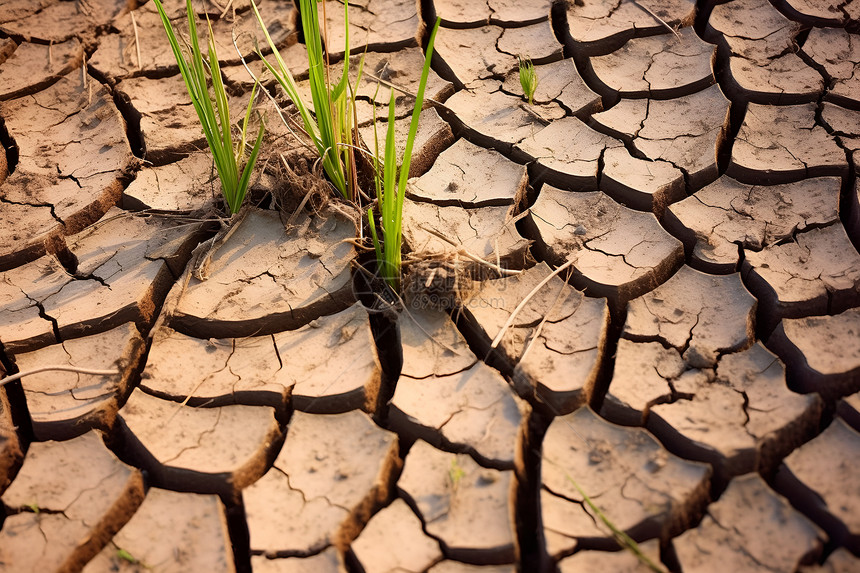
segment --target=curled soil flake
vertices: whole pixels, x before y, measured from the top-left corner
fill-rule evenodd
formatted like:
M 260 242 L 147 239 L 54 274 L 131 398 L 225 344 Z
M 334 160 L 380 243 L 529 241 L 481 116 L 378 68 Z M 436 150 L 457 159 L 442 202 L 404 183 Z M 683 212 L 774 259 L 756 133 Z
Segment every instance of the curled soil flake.
M 510 370 L 517 392 L 528 399 L 549 405 L 554 413 L 568 413 L 591 400 L 603 353 L 609 320 L 609 311 L 605 300 L 585 297 L 558 277 L 551 279 L 518 314 L 511 327 L 502 338 L 497 352 L 490 353 L 491 341 L 496 338 L 516 307 L 551 271 L 544 262 L 518 275 L 479 283 L 474 292 L 463 304 L 465 327 L 477 335 L 480 351 L 501 359 L 506 370 Z
M 113 80 L 139 75 L 157 76 L 178 73 L 178 68 L 169 44 L 165 38 L 161 20 L 154 3 L 149 2 L 142 5 L 131 13 L 122 13 L 113 20 L 111 32 L 100 37 L 98 48 L 87 63 L 104 76 Z M 248 9 L 248 2 L 242 7 L 235 1 L 231 7 L 238 10 L 234 21 L 230 9 L 221 17 L 223 9 L 219 6 L 211 21 L 220 65 L 239 64 L 239 58 L 231 38 L 235 34 L 239 48 L 246 59 L 255 54 L 255 46 L 268 49 L 265 38 L 253 12 Z M 288 52 L 287 46 L 295 45 L 297 40 L 294 24 L 296 13 L 291 3 L 274 2 L 264 0 L 258 3 L 272 39 L 281 51 Z M 184 3 L 171 2 L 165 7 L 174 27 L 183 35 L 187 35 L 187 16 Z M 208 41 L 206 13 L 213 3 L 195 2 L 195 10 L 198 16 L 196 22 L 201 47 L 205 54 Z
M 320 318 L 296 330 L 277 333 L 273 336 L 277 351 L 283 366 L 274 376 L 273 381 L 290 390 L 292 404 L 296 409 L 307 412 L 334 413 L 361 408 L 372 412 L 376 405 L 381 381 L 382 369 L 376 350 L 367 311 L 360 303 L 356 303 L 347 309 L 338 313 Z M 322 348 L 327 359 L 320 360 L 319 352 Z
M 622 146 L 621 142 L 609 136 L 596 132 L 576 117 L 567 117 L 552 122 L 546 127 L 534 133 L 517 145 L 516 149 L 537 163 L 537 174 L 539 178 L 557 186 L 579 191 L 588 191 L 597 189 L 600 161 L 606 150 Z
M 314 215 L 302 214 L 291 229 L 286 229 L 275 211 L 252 210 L 233 233 L 211 256 L 206 281 L 191 278 L 179 301 L 171 326 L 177 330 L 203 338 L 218 337 L 250 336 L 298 328 L 321 316 L 342 310 L 352 303 L 350 265 L 354 249 L 346 240 L 354 238 L 354 223 L 339 212 L 329 211 Z
M 695 270 L 685 265 L 672 278 L 652 291 L 630 302 L 627 317 L 622 336 L 634 340 L 658 340 L 683 352 L 686 361 L 695 367 L 713 367 L 721 354 L 738 351 L 751 345 L 755 339 L 754 326 L 754 316 L 756 301 L 743 285 L 738 274 L 723 276 L 713 276 Z
M 638 540 L 656 537 L 664 539 L 689 525 L 706 501 L 710 470 L 705 464 L 685 461 L 669 453 L 646 430 L 617 426 L 603 420 L 587 406 L 569 415 L 554 419 L 546 434 L 543 445 L 541 506 L 549 553 L 554 555 L 571 550 L 581 542 L 612 538 L 611 534 L 584 502 L 572 479 L 618 528 Z
M 65 42 L 49 46 L 30 43 L 24 43 L 7 59 L 0 64 L 0 101 L 31 94 L 45 88 L 73 70 L 80 68 L 84 55 L 84 48 L 78 39 L 73 38 Z
M 671 400 L 673 395 L 672 383 L 686 371 L 687 366 L 676 348 L 666 348 L 659 342 L 635 342 L 621 337 L 617 346 L 613 376 L 603 402 L 600 414 L 615 422 L 630 425 L 644 425 L 651 406 L 659 402 Z
M 157 305 L 161 303 L 174 276 L 180 272 L 198 241 L 202 224 L 180 225 L 168 219 L 151 216 L 136 216 L 115 208 L 109 211 L 101 222 L 76 235 L 66 239 L 68 249 L 66 257 L 74 259 L 75 267 L 74 274 L 51 256 L 46 256 L 5 273 L 0 289 L 0 340 L 9 352 L 29 351 L 56 342 L 55 332 L 63 339 L 108 330 L 131 320 L 142 330 L 148 329 Z
M 761 251 L 745 250 L 742 272 L 746 285 L 759 301 L 759 322 L 769 332 L 781 318 L 793 318 L 839 312 L 860 304 L 860 257 L 850 241 L 841 222 L 822 228 L 814 228 L 806 232 L 796 234 L 793 241 L 772 245 Z
M 122 185 L 135 162 L 125 133 L 126 125 L 106 88 L 78 70 L 72 72 L 41 92 L 0 103 L 0 116 L 18 148 L 18 163 L 16 169 L 0 186 L 0 269 L 9 268 L 58 249 L 58 237 L 77 233 L 100 218 L 120 197 Z
M 455 80 L 458 88 L 477 88 L 483 80 L 501 77 L 517 67 L 517 60 L 515 55 L 497 50 L 497 45 L 504 29 L 496 26 L 485 26 L 480 28 L 462 30 L 441 28 L 438 33 L 434 49 Z
M 167 327 L 162 327 L 154 334 L 145 369 L 141 375 L 140 387 L 148 393 L 179 402 L 188 399 L 191 405 L 207 404 L 220 406 L 231 404 L 266 405 L 283 410 L 288 400 L 288 390 L 273 380 L 282 367 L 271 335 L 236 339 L 198 339 L 181 333 Z
M 584 119 L 590 114 L 602 111 L 602 98 L 591 89 L 582 78 L 577 69 L 573 59 L 569 58 L 545 64 L 535 64 L 534 68 L 538 79 L 538 84 L 533 97 L 534 102 L 540 105 L 544 105 L 554 101 L 569 110 L 570 114 Z M 511 94 L 522 94 L 523 101 L 527 100 L 520 83 L 518 68 L 508 73 L 503 84 L 504 91 Z
M 664 231 L 653 214 L 634 211 L 620 205 L 601 192 L 573 193 L 545 185 L 525 220 L 530 231 L 527 235 L 535 237 L 538 254 L 556 265 L 572 260 L 575 271 L 572 284 L 584 289 L 587 295 L 609 297 L 610 305 L 619 310 L 630 300 L 652 289 L 667 279 L 680 264 L 683 258 L 682 243 Z
M 575 50 L 583 55 L 596 55 L 609 53 L 617 49 L 632 37 L 647 36 L 666 31 L 666 25 L 674 28 L 692 25 L 696 14 L 695 0 L 650 0 L 645 4 L 649 10 L 644 10 L 639 2 L 632 0 L 594 0 L 596 1 L 570 2 L 567 6 L 568 42 Z
M 410 250 L 418 256 L 432 256 L 448 259 L 465 251 L 492 263 L 500 262 L 506 268 L 522 268 L 532 259 L 528 250 L 529 242 L 520 235 L 515 225 L 515 206 L 490 206 L 474 208 L 465 208 L 458 206 L 440 206 L 436 204 L 406 200 L 403 209 L 403 237 Z M 448 239 L 444 241 L 439 235 Z
M 649 161 L 633 157 L 625 147 L 614 147 L 606 150 L 602 157 L 603 167 L 600 177 L 600 189 L 626 206 L 639 210 L 653 212 L 658 218 L 662 218 L 666 207 L 684 197 L 684 173 L 667 161 Z
M 243 492 L 250 533 L 251 550 L 265 552 L 269 557 L 313 554 L 330 545 L 343 549 L 357 534 L 371 513 L 388 497 L 391 475 L 398 463 L 398 439 L 396 435 L 374 425 L 365 413 L 355 411 L 336 415 L 315 415 L 296 412 L 291 419 L 285 443 L 272 468 L 257 482 Z
M 607 55 L 591 58 L 590 62 L 595 74 L 604 85 L 607 91 L 621 97 L 635 97 L 674 98 L 698 91 L 714 83 L 713 65 L 716 55 L 716 47 L 701 40 L 690 27 L 679 29 L 677 35 L 669 34 L 630 39 L 622 48 Z
M 816 431 L 823 404 L 817 395 L 800 395 L 792 392 L 786 387 L 784 366 L 759 343 L 745 351 L 724 357 L 720 362 L 715 376 L 684 376 L 674 381 L 674 387 L 683 398 L 670 403 L 654 405 L 650 410 L 648 426 L 668 447 L 687 458 L 704 460 L 715 465 L 722 477 L 756 471 L 771 472 L 781 459 Z
M 430 170 L 419 178 L 412 180 L 406 191 L 408 197 L 417 201 L 430 202 L 440 206 L 457 205 L 467 207 L 503 206 L 518 203 L 524 198 L 528 181 L 525 166 L 512 162 L 496 151 L 480 147 L 464 139 L 459 139 L 456 143 L 441 153 Z
M 833 316 L 814 317 L 782 320 L 768 341 L 768 345 L 783 358 L 790 368 L 792 386 L 802 392 L 817 392 L 829 399 L 860 392 L 860 309 L 854 308 Z
M 352 545 L 352 551 L 365 570 L 381 573 L 420 573 L 443 558 L 439 542 L 423 533 L 422 523 L 403 500 L 398 498 L 389 506 L 378 513 L 372 518 L 359 537 Z
M 515 542 L 513 495 L 515 482 L 513 471 L 500 471 L 481 467 L 467 455 L 445 453 L 420 440 L 411 447 L 405 461 L 403 473 L 398 482 L 398 487 L 417 507 L 428 533 L 444 543 L 449 558 L 485 563 L 513 562 Z
M 747 108 L 744 120 L 732 149 L 732 157 L 726 174 L 738 180 L 758 184 L 768 184 L 795 181 L 808 177 L 832 175 L 845 177 L 849 171 L 844 151 L 830 135 L 815 120 L 815 105 L 769 106 L 750 104 Z
M 514 145 L 539 132 L 549 123 L 565 116 L 565 111 L 555 101 L 545 104 L 530 106 L 520 97 L 503 93 L 499 81 L 484 81 L 473 89 L 466 89 L 459 91 L 446 101 L 447 108 L 453 112 L 456 121 L 473 136 L 469 139 L 478 144 L 509 152 Z
M 349 4 L 349 36 L 351 53 L 356 54 L 365 51 L 393 51 L 406 47 L 419 46 L 423 27 L 418 11 L 419 4 L 413 0 L 358 0 Z M 326 24 L 322 18 L 327 18 L 326 44 L 330 47 L 329 55 L 334 60 L 342 59 L 345 42 L 344 10 L 340 3 L 333 3 L 325 12 L 319 8 L 320 29 Z
M 767 573 L 775 571 L 793 571 L 802 563 L 808 563 L 821 553 L 823 537 L 819 529 L 802 514 L 792 508 L 786 500 L 772 491 L 759 475 L 754 474 L 735 478 L 719 500 L 709 506 L 707 514 L 697 528 L 687 531 L 672 542 L 684 572 L 699 572 L 714 571 L 715 559 L 724 567 L 734 570 Z
M 132 454 L 150 474 L 158 487 L 231 495 L 257 480 L 265 472 L 265 464 L 273 445 L 281 434 L 272 408 L 235 405 L 209 408 L 197 408 L 153 397 L 136 388 L 119 414 L 121 430 Z
M 664 222 L 668 230 L 683 241 L 687 250 L 692 253 L 692 265 L 701 270 L 718 273 L 736 272 L 740 261 L 739 246 L 755 251 L 777 244 L 810 227 L 829 225 L 838 220 L 838 207 L 841 182 L 837 177 L 813 178 L 797 182 L 770 186 L 745 184 L 725 176 L 669 208 Z
M 775 478 L 775 485 L 779 491 L 790 498 L 793 504 L 824 529 L 836 544 L 843 544 L 855 554 L 860 548 L 860 479 L 854 465 L 860 454 L 860 433 L 850 427 L 840 418 L 836 418 L 822 434 L 790 454 L 784 461 Z
M 106 430 L 112 427 L 118 408 L 118 401 L 127 394 L 130 382 L 144 351 L 144 342 L 133 323 L 126 323 L 105 333 L 73 339 L 32 352 L 15 355 L 16 366 L 22 371 L 32 370 L 44 365 L 59 365 L 101 370 L 118 370 L 116 375 L 91 375 L 72 372 L 50 371 L 23 377 L 22 382 L 35 436 L 40 440 L 64 440 L 84 433 L 93 427 Z
M 490 23 L 503 26 L 523 26 L 545 20 L 549 18 L 552 1 L 548 0 L 540 0 L 525 2 L 514 0 L 492 0 L 484 1 L 462 0 L 434 0 L 434 6 L 437 15 L 442 19 L 442 26 L 453 28 L 476 27 Z
M 139 568 L 167 573 L 181 573 L 191 571 L 215 571 L 227 573 L 235 572 L 233 551 L 227 529 L 227 522 L 224 507 L 217 496 L 175 492 L 152 487 L 132 519 L 116 534 L 108 545 L 83 569 L 83 573 L 100 573 L 107 571 L 131 573 Z M 136 562 L 129 563 L 129 556 Z
M 652 161 L 662 160 L 670 163 L 685 173 L 688 186 L 696 190 L 718 178 L 717 153 L 723 144 L 729 125 L 729 102 L 717 84 L 700 91 L 689 95 L 666 100 L 654 99 L 647 100 L 625 99 L 607 111 L 595 115 L 594 120 L 601 130 L 631 143 L 636 150 Z
M 837 26 L 847 23 L 853 10 L 855 19 L 860 13 L 860 4 L 855 0 L 785 0 L 790 16 L 806 24 L 822 26 Z
M 14 564 L 15 569 L 23 571 L 79 571 L 114 535 L 131 517 L 144 498 L 144 485 L 140 471 L 121 462 L 105 446 L 99 433 L 92 431 L 66 442 L 43 442 L 31 444 L 23 465 L 13 484 L 3 495 L 2 500 L 6 507 L 14 509 L 16 513 L 7 516 L 0 534 L 0 563 Z
M 23 36 L 28 39 L 38 39 L 43 43 L 52 42 L 59 43 L 76 36 L 92 37 L 99 28 L 106 27 L 115 16 L 130 9 L 127 0 L 90 0 L 86 2 L 70 2 L 62 0 L 7 0 L 0 7 L 0 30 L 6 34 Z
M 204 152 L 195 152 L 188 157 L 163 166 L 146 166 L 137 175 L 134 181 L 123 190 L 122 207 L 132 209 L 155 209 L 169 211 L 187 211 L 212 209 L 221 193 L 221 186 L 210 155 Z
M 401 317 L 401 334 L 403 349 L 403 369 L 392 400 L 392 425 L 407 436 L 421 438 L 438 447 L 470 452 L 485 463 L 498 467 L 512 468 L 520 439 L 520 427 L 527 411 L 525 404 L 516 398 L 504 379 L 497 371 L 477 361 L 451 319 L 441 311 L 415 309 Z
M 138 77 L 126 79 L 117 84 L 116 90 L 140 116 L 140 131 L 146 151 L 146 159 L 157 164 L 162 164 L 179 159 L 194 151 L 205 148 L 206 141 L 201 128 L 198 116 L 189 98 L 187 90 L 181 76 L 178 74 L 168 77 L 153 79 L 145 77 Z M 231 109 L 243 109 L 247 103 L 236 100 L 232 102 Z
M 832 79 L 832 84 L 825 95 L 825 99 L 856 108 L 860 102 L 860 44 L 860 40 L 856 34 L 850 34 L 846 30 L 837 28 L 813 28 L 810 33 L 802 49 L 814 62 L 822 66 L 826 72 Z
M 729 52 L 729 65 L 726 78 L 729 92 L 740 100 L 764 104 L 792 104 L 816 101 L 825 87 L 824 79 L 797 54 L 797 37 L 802 27 L 800 23 L 788 19 L 766 0 L 743 0 L 732 4 L 731 9 L 726 5 L 716 6 L 711 14 L 706 31 L 706 37 L 721 44 Z
M 376 352 L 366 310 L 358 302 L 344 311 L 320 318 L 296 330 L 268 335 L 243 338 L 198 339 L 164 327 L 155 334 L 141 382 L 141 387 L 152 394 L 178 401 L 189 399 L 191 404 L 222 405 L 236 404 L 269 405 L 282 412 L 289 402 L 296 409 L 309 412 L 334 413 L 363 408 L 370 412 L 375 408 L 380 384 L 381 368 Z M 325 349 L 327 360 L 319 360 L 319 349 Z

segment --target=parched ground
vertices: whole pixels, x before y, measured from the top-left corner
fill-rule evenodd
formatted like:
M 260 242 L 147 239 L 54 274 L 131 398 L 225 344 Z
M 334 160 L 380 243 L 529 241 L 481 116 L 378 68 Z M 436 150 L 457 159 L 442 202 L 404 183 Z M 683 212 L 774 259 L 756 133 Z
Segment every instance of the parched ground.
M 404 237 L 414 259 L 444 259 L 474 272 L 474 280 L 428 264 L 411 282 L 401 315 L 370 311 L 357 299 L 355 222 L 342 205 L 297 207 L 295 186 L 314 183 L 301 169 L 302 152 L 267 98 L 258 102 L 269 129 L 250 208 L 226 235 L 217 234 L 218 182 L 153 4 L 131 0 L 4 0 L 0 13 L 0 378 L 55 365 L 102 372 L 33 372 L 0 387 L 0 570 L 7 572 L 498 572 L 649 571 L 646 561 L 668 571 L 850 572 L 860 566 L 860 0 L 419 0 L 356 0 L 349 9 L 352 52 L 367 52 L 356 107 L 363 139 L 372 144 L 374 115 L 387 118 L 390 83 L 412 91 L 418 84 L 429 23 L 441 18 L 404 211 Z M 233 106 L 242 110 L 253 84 L 240 58 L 262 74 L 252 46 L 261 38 L 247 1 L 194 0 L 202 24 L 209 15 Z M 297 79 L 306 81 L 307 69 L 292 2 L 260 0 L 263 17 Z M 327 3 L 329 50 L 336 67 L 344 65 L 342 5 Z M 517 75 L 517 56 L 533 59 L 540 81 L 532 106 L 524 99 Z M 400 149 L 413 102 L 398 91 L 395 112 Z M 638 542 L 643 558 L 621 548 L 603 517 Z M 178 25 L 184 19 L 184 1 L 165 2 Z M 509 270 L 503 278 L 475 262 L 476 257 Z M 269 76 L 261 76 L 274 97 L 289 108 Z M 433 308 L 439 299 L 457 304 L 451 313 Z

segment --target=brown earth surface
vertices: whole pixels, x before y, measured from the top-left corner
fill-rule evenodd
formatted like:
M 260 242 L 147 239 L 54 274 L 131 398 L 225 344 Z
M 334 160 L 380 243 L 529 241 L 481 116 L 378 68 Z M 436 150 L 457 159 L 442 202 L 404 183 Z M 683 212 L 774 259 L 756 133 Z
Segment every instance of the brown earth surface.
M 355 89 L 360 137 L 374 145 L 374 115 L 386 119 L 393 86 L 397 154 L 402 155 L 430 26 L 441 19 L 404 205 L 405 301 L 393 312 L 367 292 L 355 209 L 343 202 L 299 203 L 304 193 L 325 188 L 272 102 L 257 102 L 269 129 L 247 208 L 228 223 L 208 150 L 151 0 L 8 0 L 0 2 L 0 572 L 570 573 L 584 570 L 645 571 L 849 572 L 860 570 L 860 0 L 352 0 L 349 16 L 353 79 L 365 48 L 364 75 Z M 193 0 L 200 24 L 211 18 L 231 102 L 240 109 L 255 85 L 241 63 L 243 56 L 288 116 L 295 112 L 253 51 L 261 36 L 247 0 Z M 260 9 L 304 93 L 310 88 L 299 12 L 290 0 L 259 0 Z M 344 28 L 341 4 L 329 2 L 327 35 L 334 70 L 343 69 Z M 523 96 L 517 56 L 531 57 L 539 78 L 533 105 Z M 185 2 L 165 0 L 176 25 L 183 25 Z M 640 557 L 619 542 L 612 526 L 639 543 Z M 385 119 L 376 122 L 384 147 Z

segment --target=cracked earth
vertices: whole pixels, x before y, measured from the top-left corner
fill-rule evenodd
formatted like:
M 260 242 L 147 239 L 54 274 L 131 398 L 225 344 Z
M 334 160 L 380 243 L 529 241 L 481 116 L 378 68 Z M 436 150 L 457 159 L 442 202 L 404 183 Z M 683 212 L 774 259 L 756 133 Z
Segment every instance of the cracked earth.
M 396 150 L 402 154 L 430 25 L 442 18 L 404 204 L 405 249 L 438 273 L 410 279 L 404 310 L 397 316 L 367 308 L 356 266 L 354 210 L 339 203 L 299 205 L 294 185 L 313 186 L 308 158 L 264 98 L 259 105 L 269 128 L 247 210 L 226 235 L 215 219 L 221 191 L 156 10 L 147 0 L 5 0 L 0 11 L 0 570 L 12 572 L 116 572 L 565 573 L 584 570 L 665 571 L 854 572 L 860 565 L 860 0 L 357 0 L 350 3 L 351 74 L 366 48 L 363 77 L 355 89 L 359 132 L 372 145 L 395 85 Z M 247 0 L 193 0 L 201 24 L 210 17 L 231 102 L 242 107 L 253 86 L 242 57 L 285 109 L 291 108 L 253 51 L 261 36 Z M 258 1 L 273 38 L 305 92 L 308 74 L 297 9 L 287 0 Z M 335 70 L 343 70 L 343 11 L 328 2 L 330 56 Z M 540 83 L 530 106 L 518 82 L 517 55 L 532 58 Z M 452 292 L 432 290 L 453 277 L 434 263 L 453 259 L 469 272 Z M 638 543 L 641 557 L 622 547 L 603 517 Z M 185 19 L 183 1 L 164 2 L 177 25 Z

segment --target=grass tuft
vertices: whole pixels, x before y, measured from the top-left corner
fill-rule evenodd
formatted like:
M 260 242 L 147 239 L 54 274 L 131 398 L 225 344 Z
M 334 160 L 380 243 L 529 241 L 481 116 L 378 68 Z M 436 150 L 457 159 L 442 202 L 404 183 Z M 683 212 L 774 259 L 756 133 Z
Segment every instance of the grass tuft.
M 255 142 L 245 161 L 247 128 L 256 94 L 257 84 L 253 88 L 240 130 L 241 134 L 238 141 L 234 142 L 232 125 L 226 91 L 223 84 L 211 24 L 207 16 L 208 34 L 208 58 L 203 57 L 191 0 L 186 0 L 186 6 L 190 40 L 191 44 L 184 51 L 160 0 L 154 0 L 187 90 L 199 119 L 219 177 L 224 198 L 231 213 L 235 214 L 240 209 L 248 188 L 252 171 L 258 157 L 265 129 L 262 118 Z M 240 168 L 244 160 L 244 168 Z
M 524 94 L 528 99 L 529 105 L 533 105 L 533 100 L 539 81 L 536 71 L 530 58 L 519 56 L 519 77 L 521 86 Z
M 275 59 L 276 66 L 272 64 L 258 51 L 259 56 L 299 111 L 304 129 L 322 159 L 323 168 L 329 180 L 343 198 L 350 200 L 355 198 L 357 177 L 354 153 L 357 130 L 354 119 L 354 99 L 349 81 L 349 27 L 348 2 L 344 2 L 346 42 L 342 76 L 333 85 L 330 76 L 330 67 L 322 45 L 322 32 L 319 25 L 317 0 L 300 0 L 300 10 L 309 66 L 309 80 L 313 105 L 312 111 L 302 99 L 295 80 L 270 36 L 254 0 L 251 5 Z
M 374 167 L 377 197 L 379 205 L 382 241 L 379 237 L 372 212 L 368 211 L 368 220 L 380 275 L 392 289 L 399 291 L 401 279 L 402 253 L 402 213 L 406 187 L 411 164 L 411 157 L 428 79 L 435 38 L 441 19 L 438 17 L 430 35 L 423 69 L 413 111 L 402 162 L 398 173 L 395 149 L 395 101 L 394 90 L 391 91 L 385 153 L 380 173 L 378 146 L 374 155 Z

